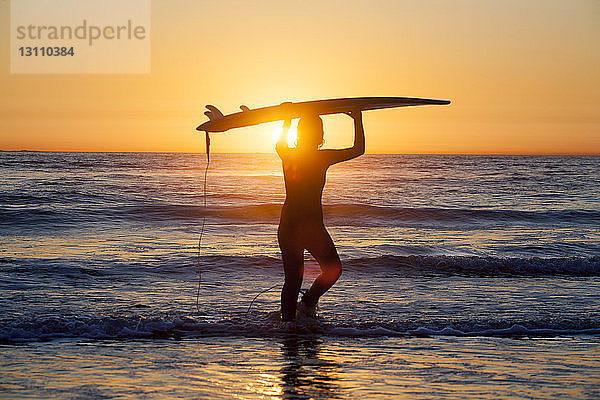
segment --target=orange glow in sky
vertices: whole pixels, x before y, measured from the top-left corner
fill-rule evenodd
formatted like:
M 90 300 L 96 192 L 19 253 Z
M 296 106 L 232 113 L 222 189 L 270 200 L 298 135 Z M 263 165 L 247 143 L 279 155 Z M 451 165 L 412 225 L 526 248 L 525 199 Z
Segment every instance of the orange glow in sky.
M 402 96 L 452 99 L 451 106 L 429 106 L 365 112 L 364 117 L 368 153 L 600 154 L 600 3 L 594 0 L 460 1 L 316 1 L 288 2 L 274 1 L 243 2 L 226 0 L 207 2 L 188 0 L 174 1 L 152 1 L 151 74 L 11 74 L 7 56 L 0 65 L 0 150 L 128 151 L 203 152 L 204 138 L 195 132 L 195 126 L 207 119 L 203 114 L 205 104 L 214 104 L 225 113 L 237 111 L 240 104 L 256 107 L 295 101 L 354 96 Z M 274 123 L 213 136 L 214 152 L 273 152 L 273 131 L 281 124 Z M 353 138 L 352 121 L 345 115 L 325 117 L 326 147 L 349 146 Z M 9 1 L 0 1 L 0 18 L 4 27 L 10 24 Z M 0 35 L 0 53 L 9 54 L 9 31 L 5 28 Z

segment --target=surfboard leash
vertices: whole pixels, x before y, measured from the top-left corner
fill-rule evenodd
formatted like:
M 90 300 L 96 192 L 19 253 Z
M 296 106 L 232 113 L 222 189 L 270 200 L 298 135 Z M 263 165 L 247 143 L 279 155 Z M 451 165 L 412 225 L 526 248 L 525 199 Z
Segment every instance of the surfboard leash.
M 196 304 L 197 312 L 200 313 L 199 303 L 199 299 L 200 289 L 202 278 L 201 261 L 200 263 L 201 251 L 201 246 L 204 229 L 206 220 L 207 204 L 207 173 L 209 168 L 210 160 L 210 137 L 208 132 L 205 132 L 206 150 L 206 164 L 204 172 L 203 195 L 203 215 L 201 229 L 199 236 L 198 242 L 197 257 L 197 261 L 198 281 L 196 299 Z
M 201 249 L 204 230 L 206 222 L 207 202 L 207 175 L 210 163 L 210 137 L 208 132 L 205 132 L 206 152 L 206 163 L 204 171 L 203 186 L 203 212 L 202 223 L 198 241 L 197 254 L 197 264 L 198 280 L 196 298 L 196 309 L 200 315 L 199 298 L 202 279 L 201 256 Z M 256 299 L 265 293 L 281 285 L 277 284 L 258 293 L 251 302 L 246 312 L 247 315 L 250 311 Z
M 250 303 L 248 308 L 246 312 L 246 316 L 249 313 L 255 301 L 259 297 L 263 294 L 277 287 L 283 286 L 281 284 L 277 284 L 270 287 L 259 292 L 253 299 Z

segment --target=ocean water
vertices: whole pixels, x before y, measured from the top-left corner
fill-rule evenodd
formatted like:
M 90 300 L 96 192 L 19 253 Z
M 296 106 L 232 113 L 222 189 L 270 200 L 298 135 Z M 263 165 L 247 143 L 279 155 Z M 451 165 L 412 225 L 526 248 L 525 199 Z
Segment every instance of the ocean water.
M 203 198 L 205 158 L 203 154 L 0 152 L 0 396 L 12 398 L 227 398 L 260 399 L 391 398 L 600 398 L 600 156 L 510 156 L 368 155 L 330 168 L 324 193 L 325 221 L 345 266 L 341 279 L 320 301 L 320 320 L 299 322 L 292 330 L 283 329 L 275 318 L 283 276 L 276 237 L 279 212 L 285 195 L 280 163 L 274 154 L 215 154 L 209 167 L 206 194 Z M 316 263 L 307 253 L 306 288 L 319 272 Z M 198 244 L 203 218 L 205 223 L 200 249 Z

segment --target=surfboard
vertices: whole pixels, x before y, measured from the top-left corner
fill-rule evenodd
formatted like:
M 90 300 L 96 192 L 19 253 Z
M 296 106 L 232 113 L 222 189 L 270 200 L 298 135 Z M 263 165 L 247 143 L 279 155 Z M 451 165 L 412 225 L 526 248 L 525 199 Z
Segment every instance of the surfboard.
M 327 115 L 348 112 L 354 110 L 360 110 L 364 111 L 399 107 L 429 105 L 445 105 L 450 104 L 450 100 L 402 97 L 357 97 L 353 98 L 341 98 L 295 102 L 288 102 L 277 105 L 251 109 L 244 105 L 240 106 L 241 111 L 225 115 L 216 107 L 208 104 L 206 114 L 210 120 L 198 126 L 195 130 L 207 132 L 224 132 L 228 130 L 245 127 L 291 118 L 299 118 L 305 115 Z

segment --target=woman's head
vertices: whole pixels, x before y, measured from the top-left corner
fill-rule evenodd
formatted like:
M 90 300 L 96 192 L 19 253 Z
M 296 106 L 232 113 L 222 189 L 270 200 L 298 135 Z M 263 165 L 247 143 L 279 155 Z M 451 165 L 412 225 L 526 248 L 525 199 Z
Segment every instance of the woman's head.
M 309 149 L 314 148 L 318 149 L 323 145 L 324 141 L 323 121 L 321 119 L 318 115 L 312 115 L 314 116 L 303 117 L 299 120 L 297 128 L 297 141 L 296 146 L 299 148 L 307 148 Z

